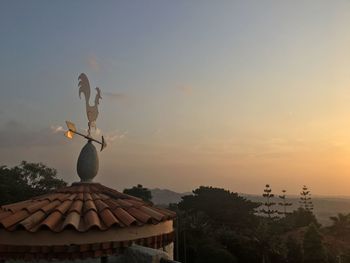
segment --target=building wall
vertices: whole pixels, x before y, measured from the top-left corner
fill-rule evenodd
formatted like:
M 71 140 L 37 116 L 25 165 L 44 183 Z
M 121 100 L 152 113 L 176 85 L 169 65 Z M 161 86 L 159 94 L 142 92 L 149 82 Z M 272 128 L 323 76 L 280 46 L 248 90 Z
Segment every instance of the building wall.
M 103 258 L 94 258 L 82 260 L 73 260 L 75 261 L 66 260 L 62 261 L 56 260 L 46 261 L 48 260 L 33 261 L 31 262 L 40 263 L 91 263 L 151 263 L 160 263 L 161 258 L 172 260 L 173 258 L 173 251 L 174 245 L 172 243 L 160 249 L 154 249 L 137 245 L 134 245 L 126 249 L 123 255 L 114 256 L 110 256 Z M 17 260 L 7 260 L 0 263 L 28 263 L 27 261 Z

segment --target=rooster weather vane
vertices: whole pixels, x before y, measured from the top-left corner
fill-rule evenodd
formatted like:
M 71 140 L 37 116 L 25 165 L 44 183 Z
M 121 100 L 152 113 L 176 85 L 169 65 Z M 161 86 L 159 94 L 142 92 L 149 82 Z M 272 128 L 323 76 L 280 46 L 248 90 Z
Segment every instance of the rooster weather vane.
M 91 90 L 88 78 L 85 73 L 81 73 L 78 78 L 79 82 L 78 84 L 79 90 L 79 95 L 80 99 L 83 92 L 85 98 L 86 110 L 88 121 L 88 125 L 87 136 L 77 131 L 75 124 L 69 121 L 65 121 L 69 130 L 65 132 L 65 136 L 71 140 L 75 134 L 79 135 L 85 138 L 89 141 L 95 142 L 101 145 L 101 152 L 107 145 L 103 136 L 102 137 L 101 141 L 94 139 L 91 135 L 91 129 L 92 127 L 96 129 L 96 121 L 99 113 L 98 110 L 99 100 L 102 99 L 101 94 L 100 88 L 96 87 L 97 94 L 95 95 L 94 105 L 90 105 L 89 101 L 90 101 Z
M 93 179 L 97 174 L 99 166 L 99 160 L 96 148 L 95 147 L 92 142 L 97 143 L 101 145 L 101 152 L 107 145 L 102 135 L 101 141 L 93 138 L 91 134 L 91 129 L 92 127 L 96 129 L 96 122 L 98 115 L 98 110 L 99 100 L 102 99 L 100 89 L 96 88 L 97 93 L 95 98 L 94 105 L 90 105 L 89 100 L 90 100 L 91 90 L 88 78 L 84 73 L 80 74 L 78 79 L 79 81 L 78 85 L 79 89 L 79 96 L 81 99 L 81 94 L 83 93 L 85 97 L 86 110 L 88 121 L 88 127 L 87 134 L 79 133 L 74 123 L 67 121 L 66 122 L 68 129 L 65 133 L 65 136 L 71 140 L 75 134 L 83 137 L 83 138 L 87 139 L 87 143 L 85 145 L 82 149 L 79 156 L 77 164 L 77 172 L 81 180 L 81 182 L 86 183 L 92 182 Z

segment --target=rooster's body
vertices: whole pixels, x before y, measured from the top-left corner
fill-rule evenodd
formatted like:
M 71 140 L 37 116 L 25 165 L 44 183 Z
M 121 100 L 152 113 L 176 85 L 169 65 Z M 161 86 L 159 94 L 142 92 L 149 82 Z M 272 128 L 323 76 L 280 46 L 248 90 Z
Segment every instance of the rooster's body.
M 88 78 L 87 77 L 83 72 L 78 78 L 79 82 L 78 87 L 79 85 L 79 96 L 81 99 L 81 93 L 83 93 L 85 97 L 86 105 L 86 109 L 88 121 L 88 133 L 90 137 L 91 126 L 96 128 L 96 124 L 95 123 L 98 116 L 98 108 L 99 100 L 102 99 L 101 95 L 100 90 L 97 86 L 96 90 L 97 92 L 95 99 L 95 104 L 91 106 L 89 103 L 91 90 Z

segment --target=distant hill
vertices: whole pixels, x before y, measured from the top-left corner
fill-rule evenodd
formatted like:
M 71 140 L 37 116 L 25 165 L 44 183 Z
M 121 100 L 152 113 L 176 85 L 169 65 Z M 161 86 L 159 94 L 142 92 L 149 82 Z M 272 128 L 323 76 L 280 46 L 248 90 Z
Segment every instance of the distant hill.
M 186 193 L 178 193 L 167 189 L 163 189 L 155 188 L 156 189 L 151 189 L 152 197 L 152 202 L 158 205 L 167 205 L 171 203 L 177 203 L 181 201 L 181 197 L 185 195 L 192 194 L 188 192 Z
M 338 213 L 343 213 L 345 214 L 350 213 L 350 197 L 323 197 L 313 197 L 312 199 L 314 206 L 314 212 L 318 219 L 321 224 L 325 226 L 331 223 L 329 217 L 337 214 Z M 185 195 L 190 195 L 190 192 L 180 193 L 166 189 L 160 189 L 156 188 L 151 190 L 153 198 L 152 199 L 153 202 L 158 205 L 167 205 L 171 203 L 177 203 L 181 201 L 181 197 Z M 299 197 L 295 196 L 291 196 L 287 201 L 293 203 L 292 207 L 288 208 L 291 210 L 297 209 L 299 206 Z M 250 200 L 256 202 L 263 202 L 263 198 L 261 196 L 257 195 L 239 194 Z M 274 202 L 278 202 L 277 197 Z

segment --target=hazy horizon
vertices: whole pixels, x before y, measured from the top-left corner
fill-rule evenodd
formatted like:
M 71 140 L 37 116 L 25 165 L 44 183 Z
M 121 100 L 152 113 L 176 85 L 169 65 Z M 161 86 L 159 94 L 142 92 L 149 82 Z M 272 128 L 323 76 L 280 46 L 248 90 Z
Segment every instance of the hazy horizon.
M 62 1 L 57 2 L 35 1 L 3 1 L 0 13 L 0 88 L 0 147 L 1 165 L 16 165 L 22 161 L 41 162 L 58 169 L 59 175 L 69 182 L 78 181 L 75 168 L 80 149 L 85 142 L 77 137 L 71 141 L 64 138 L 65 120 L 72 120 L 80 129 L 86 129 L 85 102 L 78 97 L 78 76 L 82 71 L 89 77 L 92 88 L 99 86 L 102 92 L 96 136 L 105 135 L 109 145 L 100 155 L 100 172 L 94 180 L 121 190 L 139 183 L 151 188 L 165 188 L 180 192 L 190 191 L 201 185 L 221 187 L 237 192 L 260 194 L 268 182 L 276 194 L 285 188 L 289 194 L 298 194 L 303 185 L 308 185 L 313 195 L 350 196 L 350 33 L 347 26 L 350 22 L 350 1 L 336 1 L 279 2 L 273 1 L 206 1 L 196 2 L 180 1 L 124 2 Z

